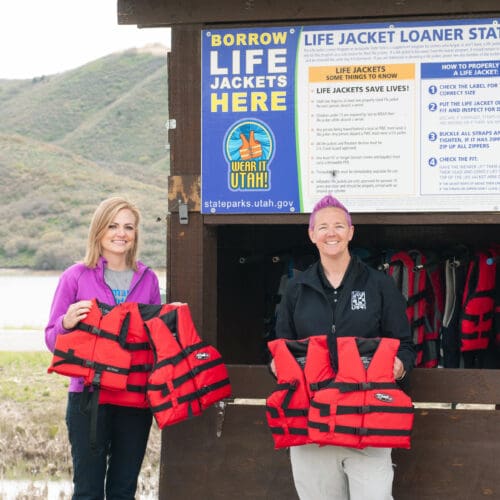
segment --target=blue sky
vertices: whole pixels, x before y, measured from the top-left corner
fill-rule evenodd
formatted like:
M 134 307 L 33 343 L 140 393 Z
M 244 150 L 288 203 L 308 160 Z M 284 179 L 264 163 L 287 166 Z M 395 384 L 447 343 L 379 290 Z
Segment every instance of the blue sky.
M 117 0 L 1 0 L 0 13 L 0 78 L 5 79 L 30 78 L 43 75 L 48 75 L 72 69 L 114 52 L 134 47 L 142 47 L 147 44 L 158 43 L 170 48 L 170 30 L 166 28 L 138 28 L 134 25 L 126 26 L 117 24 Z

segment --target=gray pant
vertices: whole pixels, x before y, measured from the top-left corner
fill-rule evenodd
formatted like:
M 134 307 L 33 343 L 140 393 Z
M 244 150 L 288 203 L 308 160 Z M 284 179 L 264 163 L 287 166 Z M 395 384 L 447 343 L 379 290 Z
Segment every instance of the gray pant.
M 290 454 L 294 482 L 300 500 L 392 500 L 393 469 L 390 448 L 378 448 L 368 447 L 364 449 L 359 449 L 335 446 L 319 446 L 315 444 L 291 447 Z

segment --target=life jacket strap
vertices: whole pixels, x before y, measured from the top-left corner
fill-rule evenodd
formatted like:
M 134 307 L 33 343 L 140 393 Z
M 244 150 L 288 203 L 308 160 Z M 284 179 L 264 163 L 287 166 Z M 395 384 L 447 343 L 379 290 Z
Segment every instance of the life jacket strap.
M 463 331 L 461 335 L 464 340 L 470 340 L 484 338 L 490 338 L 491 334 L 491 329 L 487 329 L 489 330 L 480 331 L 476 331 L 468 333 L 463 333 Z
M 359 383 L 337 382 L 333 382 L 329 387 L 338 389 L 342 393 L 356 391 L 366 391 L 374 389 L 399 389 L 396 383 L 388 382 L 363 382 Z
M 329 416 L 330 414 L 330 404 L 326 403 L 320 403 L 312 399 L 310 403 L 310 406 L 318 410 L 319 410 L 319 415 L 323 417 Z
M 370 405 L 366 405 L 362 406 L 337 406 L 336 411 L 336 415 L 357 414 L 382 413 L 414 413 L 414 409 L 411 407 L 398 407 L 392 406 Z
M 225 378 L 215 383 L 202 387 L 197 390 L 185 395 L 181 396 L 177 398 L 177 402 L 182 404 L 196 400 L 208 393 L 230 384 L 229 378 Z M 154 413 L 164 410 L 172 408 L 175 404 L 171 401 L 166 402 L 151 408 Z M 148 390 L 156 388 L 153 384 L 148 384 Z M 162 386 L 166 384 L 158 384 L 155 386 Z
M 173 365 L 177 364 L 184 359 L 190 354 L 195 351 L 204 348 L 209 345 L 204 341 L 200 342 L 192 345 L 185 348 L 179 353 L 177 355 L 162 359 L 155 364 L 155 369 L 172 364 Z
M 219 358 L 212 361 L 194 367 L 188 372 L 183 375 L 173 379 L 173 384 L 174 388 L 178 388 L 187 381 L 196 377 L 199 373 L 203 372 L 223 363 L 222 359 Z
M 316 429 L 321 432 L 329 432 L 330 429 L 328 424 L 320 422 L 309 420 L 308 422 L 308 426 L 309 428 Z
M 130 319 L 130 311 L 125 316 L 125 317 L 120 327 L 120 331 L 118 335 L 105 330 L 93 325 L 88 324 L 83 322 L 79 322 L 76 326 L 76 330 L 81 330 L 99 337 L 104 338 L 118 342 L 122 348 L 125 348 L 127 334 L 129 329 Z
M 411 430 L 401 429 L 386 429 L 372 428 L 356 427 L 342 426 L 336 425 L 334 431 L 334 432 L 348 434 L 352 434 L 360 436 L 408 436 L 411 434 Z
M 85 386 L 82 392 L 82 398 L 80 401 L 80 410 L 84 415 L 88 415 L 89 419 L 89 437 L 91 454 L 98 455 L 97 438 L 97 422 L 99 402 L 99 395 L 100 373 L 96 373 L 93 384 Z M 94 391 L 89 391 L 91 386 Z
M 53 367 L 65 364 L 74 364 L 82 366 L 91 369 L 95 370 L 97 372 L 107 371 L 113 373 L 126 375 L 130 372 L 129 368 L 116 367 L 116 366 L 105 364 L 75 356 L 73 349 L 69 349 L 68 352 L 61 351 L 56 349 L 53 354 L 63 359 L 53 363 Z
M 482 314 L 476 314 L 462 313 L 461 315 L 461 319 L 466 320 L 472 322 L 476 325 L 477 325 L 482 321 L 488 321 L 494 318 L 494 310 L 491 310 L 486 312 Z
M 151 346 L 150 346 L 149 342 L 143 342 L 137 343 L 129 342 L 125 342 L 123 347 L 127 350 L 132 351 L 147 350 L 151 350 Z
M 305 428 L 288 427 L 288 433 L 292 435 L 296 435 L 307 436 L 309 431 Z M 285 433 L 285 429 L 281 427 L 277 427 L 271 426 L 270 429 L 272 434 L 280 435 L 284 435 Z
M 418 302 L 425 299 L 426 298 L 427 290 L 423 290 L 407 298 L 407 307 L 413 306 L 414 305 Z
M 132 373 L 141 372 L 151 372 L 152 368 L 152 365 L 150 364 L 141 364 L 137 365 L 131 365 L 130 370 L 128 370 Z
M 309 384 L 310 390 L 315 392 L 322 389 L 329 387 L 330 385 L 334 380 L 334 378 L 329 378 L 318 382 L 312 383 Z
M 142 393 L 146 393 L 147 389 L 146 385 L 139 385 L 127 384 L 126 390 L 131 392 Z

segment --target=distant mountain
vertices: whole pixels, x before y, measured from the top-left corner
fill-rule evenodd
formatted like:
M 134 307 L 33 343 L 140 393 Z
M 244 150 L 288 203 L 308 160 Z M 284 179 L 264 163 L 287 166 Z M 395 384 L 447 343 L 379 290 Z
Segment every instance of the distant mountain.
M 83 257 L 88 226 L 92 212 L 101 200 L 113 194 L 125 195 L 137 203 L 143 215 L 141 259 L 151 266 L 164 267 L 166 259 L 166 238 L 165 223 L 169 161 L 165 123 L 168 118 L 166 49 L 159 55 L 157 46 L 149 50 L 135 49 L 113 54 L 67 72 L 25 80 L 0 80 L 0 238 L 0 267 L 28 267 L 40 269 L 61 269 Z

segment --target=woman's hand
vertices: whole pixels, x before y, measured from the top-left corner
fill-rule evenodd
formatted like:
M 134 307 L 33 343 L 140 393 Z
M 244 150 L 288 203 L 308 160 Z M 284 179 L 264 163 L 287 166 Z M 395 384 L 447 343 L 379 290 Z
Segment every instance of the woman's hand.
M 67 330 L 74 328 L 79 322 L 86 318 L 92 304 L 91 300 L 83 300 L 78 302 L 77 302 L 70 305 L 62 320 L 62 326 Z
M 276 369 L 275 365 L 275 361 L 274 358 L 273 358 L 268 366 L 269 366 L 269 369 L 274 376 L 275 377 L 277 377 Z
M 395 357 L 394 365 L 393 370 L 395 380 L 401 380 L 406 374 L 403 363 L 402 362 L 398 357 Z

